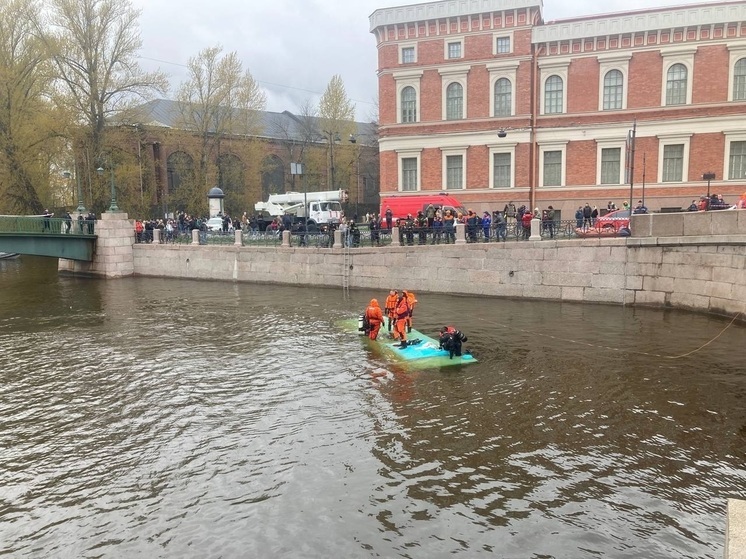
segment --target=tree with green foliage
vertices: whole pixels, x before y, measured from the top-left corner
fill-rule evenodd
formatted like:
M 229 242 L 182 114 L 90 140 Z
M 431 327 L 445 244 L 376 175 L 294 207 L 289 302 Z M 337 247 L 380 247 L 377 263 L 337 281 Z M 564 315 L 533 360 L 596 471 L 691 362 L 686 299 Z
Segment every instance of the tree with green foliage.
M 224 191 L 226 210 L 235 213 L 252 205 L 259 197 L 263 148 L 254 138 L 261 133 L 260 111 L 266 108 L 266 96 L 248 70 L 243 70 L 243 65 L 236 52 L 223 55 L 222 47 L 216 46 L 202 50 L 188 61 L 189 78 L 179 86 L 177 97 L 181 113 L 179 129 L 193 133 L 193 141 L 182 139 L 183 150 L 195 160 L 191 173 L 183 175 L 189 180 L 183 181 L 178 191 L 170 194 L 172 202 L 191 209 L 206 208 L 206 192 L 217 183 Z M 257 171 L 248 174 L 247 169 Z

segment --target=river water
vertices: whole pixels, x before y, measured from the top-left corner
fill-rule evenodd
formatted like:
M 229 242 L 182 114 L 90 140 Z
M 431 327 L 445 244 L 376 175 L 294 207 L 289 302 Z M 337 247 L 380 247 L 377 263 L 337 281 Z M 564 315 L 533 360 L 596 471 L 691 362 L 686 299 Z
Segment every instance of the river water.
M 730 320 L 682 312 L 420 294 L 415 325 L 428 332 L 450 322 L 466 332 L 479 363 L 460 368 L 406 372 L 336 324 L 359 313 L 372 294 L 354 291 L 346 301 L 341 290 L 138 278 L 104 281 L 57 277 L 55 260 L 25 257 L 0 263 L 0 556 L 73 558 L 166 557 L 322 557 L 684 558 L 723 557 L 726 498 L 746 498 L 746 357 L 743 324 L 734 324 L 701 351 L 679 359 L 666 358 L 694 350 L 722 332 Z

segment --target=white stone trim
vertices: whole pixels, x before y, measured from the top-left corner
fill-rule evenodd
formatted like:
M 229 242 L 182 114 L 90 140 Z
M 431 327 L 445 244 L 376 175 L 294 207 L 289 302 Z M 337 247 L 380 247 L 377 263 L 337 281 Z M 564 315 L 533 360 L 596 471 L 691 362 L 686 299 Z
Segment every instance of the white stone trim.
M 465 48 L 463 36 L 459 38 L 455 37 L 448 37 L 444 39 L 444 60 L 459 60 L 465 58 L 464 46 Z M 456 57 L 449 57 L 450 44 L 460 44 L 460 56 Z
M 503 63 L 493 63 L 487 64 L 487 69 L 489 73 L 489 100 L 490 104 L 489 113 L 489 117 L 494 117 L 495 112 L 495 105 L 494 88 L 495 84 L 499 79 L 504 78 L 508 79 L 511 84 L 511 106 L 510 117 L 516 114 L 516 94 L 517 70 L 519 66 L 519 62 L 510 60 Z
M 621 54 L 616 53 L 601 55 L 597 57 L 599 64 L 599 100 L 598 111 L 604 111 L 604 81 L 606 74 L 612 70 L 617 70 L 621 72 L 623 80 L 622 83 L 622 107 L 619 109 L 606 109 L 606 111 L 621 110 L 627 110 L 629 63 L 632 56 L 631 52 Z
M 399 43 L 398 48 L 398 61 L 400 65 L 406 65 L 413 64 L 418 62 L 418 53 L 417 42 L 412 41 L 410 42 L 405 42 Z M 414 48 L 414 62 L 403 62 L 403 50 L 407 48 Z
M 514 35 L 513 31 L 504 30 L 506 31 L 494 32 L 492 35 L 492 52 L 494 56 L 501 56 L 511 54 L 515 51 L 514 39 Z M 505 38 L 507 37 L 510 41 L 510 48 L 508 53 L 499 53 L 497 50 L 497 38 Z
M 694 57 L 698 47 L 686 46 L 679 46 L 660 51 L 663 60 L 661 82 L 661 107 L 666 107 L 667 79 L 669 69 L 676 64 L 683 64 L 687 70 L 687 82 L 685 105 L 691 105 L 692 101 L 692 97 L 694 73 Z M 670 105 L 674 107 L 681 107 L 682 105 Z
M 688 182 L 689 178 L 689 165 L 690 141 L 692 133 L 686 134 L 662 134 L 656 135 L 659 141 L 658 164 L 657 182 L 660 184 L 679 184 Z M 681 183 L 672 181 L 667 181 L 663 183 L 664 151 L 664 147 L 668 145 L 679 145 L 683 144 L 682 180 Z
M 645 32 L 685 27 L 695 28 L 728 23 L 746 21 L 746 3 L 740 2 L 706 4 L 668 8 L 661 8 L 655 11 L 635 12 L 607 15 L 591 18 L 576 19 L 564 21 L 560 20 L 555 23 L 537 26 L 532 29 L 532 43 L 543 43 L 628 34 L 640 34 Z
M 540 188 L 560 188 L 566 186 L 566 150 L 568 141 L 552 141 L 539 144 L 539 179 L 538 183 Z M 558 186 L 553 185 L 549 186 L 544 185 L 544 153 L 553 151 L 561 151 L 561 172 L 560 185 Z
M 603 187 L 612 187 L 624 184 L 625 180 L 626 158 L 626 138 L 622 137 L 623 138 L 605 139 L 601 140 L 601 139 L 596 140 L 597 148 L 597 159 L 596 180 L 596 184 Z M 602 149 L 620 148 L 620 173 L 617 183 L 602 184 L 601 180 L 602 162 Z
M 728 97 L 727 96 L 728 101 L 734 101 L 733 93 L 734 81 L 734 75 L 735 65 L 738 60 L 742 58 L 746 58 L 746 43 L 740 42 L 737 44 L 732 44 L 728 45 L 729 55 L 729 66 Z
M 416 96 L 416 117 L 415 122 L 420 122 L 421 118 L 420 108 L 421 102 L 421 78 L 424 72 L 420 69 L 419 71 L 397 72 L 393 74 L 396 85 L 396 112 L 397 110 L 396 121 L 398 124 L 402 124 L 401 101 L 401 93 L 404 88 L 410 86 L 414 88 Z
M 421 155 L 422 149 L 405 149 L 403 150 L 396 150 L 397 155 L 398 175 L 398 181 L 397 190 L 400 192 L 417 192 L 421 190 Z M 408 191 L 403 190 L 403 168 L 402 159 L 406 158 L 416 158 L 417 162 L 417 173 L 416 188 L 414 191 L 406 190 Z
M 369 18 L 371 34 L 377 27 L 457 17 L 483 13 L 508 11 L 512 12 L 529 8 L 534 8 L 541 10 L 543 6 L 542 0 L 443 0 L 439 1 L 379 9 L 373 12 Z
M 488 145 L 489 151 L 489 168 L 488 189 L 495 190 L 499 188 L 494 186 L 494 155 L 499 154 L 510 153 L 510 158 L 511 171 L 510 180 L 510 185 L 509 189 L 513 190 L 516 186 L 515 177 L 515 149 L 519 142 L 500 142 L 502 143 Z M 505 190 L 505 187 L 499 187 L 500 190 Z
M 468 98 L 467 77 L 470 66 L 459 65 L 441 68 L 437 70 L 441 74 L 442 88 L 441 94 L 442 102 L 442 120 L 447 121 L 447 89 L 450 84 L 455 83 L 461 84 L 463 93 L 463 103 L 461 119 L 458 120 L 464 120 L 468 118 Z
M 567 114 L 567 109 L 568 87 L 569 60 L 555 60 L 553 63 L 539 64 L 540 70 L 540 102 L 539 115 L 552 114 Z M 545 86 L 547 79 L 553 75 L 557 75 L 562 79 L 563 83 L 562 108 L 561 113 L 545 113 Z
M 723 168 L 721 176 L 722 180 L 737 181 L 743 182 L 746 178 L 746 177 L 734 178 L 729 177 L 730 166 L 729 164 L 731 152 L 731 143 L 735 141 L 741 142 L 742 141 L 746 141 L 746 130 L 735 130 L 724 133 L 725 137 L 724 157 Z
M 441 148 L 442 160 L 442 178 L 441 189 L 444 191 L 457 191 L 466 190 L 467 186 L 466 179 L 468 174 L 467 171 L 467 146 L 461 146 L 457 147 Z M 462 185 L 461 189 L 449 189 L 447 183 L 447 156 L 462 156 L 462 177 L 461 179 Z

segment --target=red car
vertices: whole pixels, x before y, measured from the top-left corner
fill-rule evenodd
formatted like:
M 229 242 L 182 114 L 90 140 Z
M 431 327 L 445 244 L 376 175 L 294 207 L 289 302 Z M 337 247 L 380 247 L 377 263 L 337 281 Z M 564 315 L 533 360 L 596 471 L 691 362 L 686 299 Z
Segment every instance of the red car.
M 618 210 L 608 213 L 604 216 L 597 218 L 594 227 L 595 228 L 601 231 L 609 231 L 613 230 L 618 233 L 621 228 L 628 228 L 630 220 L 630 210 L 626 209 Z

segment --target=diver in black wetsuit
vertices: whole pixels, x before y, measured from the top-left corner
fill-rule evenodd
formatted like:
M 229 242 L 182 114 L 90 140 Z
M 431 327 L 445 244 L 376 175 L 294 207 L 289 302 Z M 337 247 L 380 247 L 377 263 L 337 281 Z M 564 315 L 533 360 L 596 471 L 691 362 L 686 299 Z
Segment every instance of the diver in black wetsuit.
M 439 348 L 448 351 L 450 360 L 455 355 L 460 357 L 462 354 L 462 343 L 468 340 L 467 336 L 452 326 L 444 326 L 440 331 L 439 344 Z

